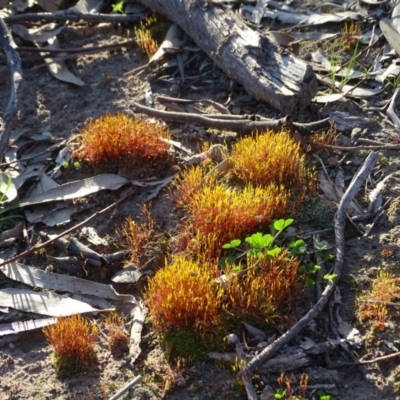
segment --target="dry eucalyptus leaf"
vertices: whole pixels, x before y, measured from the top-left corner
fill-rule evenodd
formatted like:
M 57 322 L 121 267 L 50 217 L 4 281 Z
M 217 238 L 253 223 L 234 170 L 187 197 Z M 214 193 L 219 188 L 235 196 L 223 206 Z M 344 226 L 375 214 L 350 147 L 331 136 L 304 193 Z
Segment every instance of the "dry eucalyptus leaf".
M 37 28 L 28 29 L 23 25 L 17 24 L 11 25 L 11 29 L 13 33 L 15 33 L 25 40 L 33 42 L 35 41 L 40 43 L 44 43 L 48 41 L 59 34 L 64 28 L 65 24 L 59 26 L 55 23 L 51 23 L 49 24 L 43 25 Z
M 61 81 L 73 84 L 79 86 L 83 86 L 86 84 L 82 80 L 70 72 L 66 65 L 63 61 L 59 61 L 54 57 L 46 57 L 45 62 L 49 71 L 53 76 Z M 43 50 L 50 49 L 61 49 L 61 48 L 56 37 L 52 37 L 54 38 L 48 40 L 49 45 L 41 47 Z M 46 53 L 41 53 L 41 55 L 46 55 Z
M 21 207 L 42 203 L 55 201 L 68 200 L 87 196 L 102 190 L 115 190 L 130 182 L 130 181 L 118 175 L 108 174 L 103 174 L 91 178 L 87 178 L 79 181 L 70 182 L 49 190 L 41 194 L 28 197 L 22 200 L 19 205 Z
M 48 292 L 44 293 L 26 289 L 21 289 L 9 288 L 0 290 L 0 304 L 7 307 L 11 307 L 21 311 L 29 312 L 56 317 L 62 317 L 80 313 L 95 312 L 100 312 L 101 310 L 94 308 L 87 304 L 70 298 L 66 296 Z
M 54 318 L 47 318 L 43 319 L 40 319 L 24 321 L 19 321 L 7 323 L 0 324 L 0 336 L 3 336 L 12 334 L 16 334 L 22 332 L 43 328 L 43 327 L 55 324 L 58 321 Z
M 266 32 L 267 37 L 275 44 L 278 46 L 282 46 L 285 47 L 295 40 L 295 38 L 289 34 L 285 32 L 275 31 L 270 31 Z
M 108 244 L 107 240 L 102 239 L 98 234 L 98 233 L 95 228 L 91 227 L 83 227 L 81 231 L 81 235 L 86 238 L 86 240 L 92 244 L 97 246 L 101 245 L 104 246 L 108 246 Z
M 50 209 L 48 205 L 38 205 L 31 210 L 25 210 L 25 215 L 28 222 L 33 223 L 42 223 L 48 226 L 52 227 L 65 224 L 70 222 L 71 217 L 77 210 L 77 206 L 73 204 L 67 204 L 58 204 L 54 206 Z
M 44 164 L 32 164 L 27 166 L 23 172 L 13 179 L 13 182 L 16 188 L 17 189 L 18 189 L 27 181 L 32 178 L 40 176 L 43 172 L 46 167 Z
M 115 274 L 111 279 L 112 282 L 117 283 L 135 283 L 139 281 L 144 275 L 151 275 L 154 273 L 153 270 L 148 269 L 144 270 L 132 265 L 133 266 L 126 267 L 120 271 Z
M 62 2 L 62 0 L 37 0 L 37 2 L 45 11 L 49 12 L 53 12 L 58 10 L 60 5 Z
M 77 4 L 73 7 L 72 6 L 71 10 L 76 10 L 82 13 L 95 13 L 100 11 L 103 7 L 106 1 L 102 0 L 79 0 Z
M 182 49 L 182 40 L 183 32 L 179 26 L 173 23 L 167 32 L 164 40 L 155 54 L 149 59 L 149 64 L 159 61 L 168 53 L 170 54 L 180 52 Z
M 359 348 L 362 346 L 363 340 L 359 331 L 346 322 L 342 321 L 338 326 L 337 328 L 339 333 L 354 347 Z
M 1 270 L 7 277 L 30 286 L 51 290 L 55 290 L 77 294 L 94 295 L 99 297 L 113 300 L 126 301 L 134 303 L 135 301 L 134 297 L 130 295 L 122 295 L 117 293 L 112 286 L 71 276 L 44 271 L 24 264 L 16 263 L 9 263 L 2 267 Z M 0 300 L 0 304 L 4 304 Z
M 380 21 L 380 27 L 385 37 L 392 49 L 396 51 L 397 55 L 400 55 L 400 35 L 397 29 L 397 28 L 390 19 L 386 18 L 385 18 Z
M 360 13 L 348 11 L 331 14 L 321 13 L 314 12 L 310 10 L 303 14 L 299 13 L 287 12 L 275 10 L 276 11 L 266 10 L 263 16 L 264 18 L 277 19 L 282 22 L 290 24 L 299 25 L 322 25 L 328 23 L 337 23 L 342 22 L 349 19 L 354 20 L 358 20 L 362 17 Z M 245 9 L 249 11 L 252 7 L 247 6 Z
M 140 344 L 141 340 L 141 335 L 143 328 L 144 321 L 146 316 L 146 311 L 144 307 L 143 303 L 137 303 L 134 309 L 131 314 L 133 321 L 131 329 L 130 337 L 129 354 L 131 358 L 130 362 L 133 364 L 141 352 Z

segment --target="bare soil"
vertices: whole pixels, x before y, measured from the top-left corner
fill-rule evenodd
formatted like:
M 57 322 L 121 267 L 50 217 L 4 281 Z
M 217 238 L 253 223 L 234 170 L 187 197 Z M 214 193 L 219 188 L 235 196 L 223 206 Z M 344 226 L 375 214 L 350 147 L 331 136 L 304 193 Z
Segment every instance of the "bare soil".
M 139 373 L 144 376 L 143 381 L 122 398 L 127 399 L 246 399 L 245 393 L 230 369 L 210 361 L 197 362 L 183 369 L 171 369 L 150 325 L 146 324 L 143 334 L 142 354 L 132 367 L 126 354 L 117 358 L 111 354 L 104 339 L 100 338 L 96 345 L 97 363 L 83 373 L 72 378 L 59 379 L 51 363 L 51 349 L 40 330 L 0 339 L 0 400 L 49 399 L 107 399 Z M 25 59 L 24 64 L 24 90 L 17 128 L 31 133 L 49 131 L 55 136 L 67 139 L 91 118 L 119 111 L 132 114 L 131 101 L 144 96 L 145 84 L 134 76 L 124 74 L 145 63 L 146 58 L 136 47 L 80 57 L 69 65 L 87 85 L 77 87 L 55 80 L 44 67 Z M 366 238 L 349 225 L 346 231 L 346 253 L 343 275 L 339 284 L 341 297 L 339 313 L 343 320 L 360 330 L 361 336 L 365 339 L 361 348 L 353 350 L 357 357 L 374 358 L 400 350 L 399 330 L 400 315 L 396 308 L 390 308 L 390 317 L 383 332 L 371 333 L 368 322 L 361 324 L 357 318 L 357 297 L 361 292 L 370 290 L 372 280 L 381 271 L 388 271 L 397 276 L 399 272 L 400 242 L 399 221 L 390 222 L 384 215 Z M 363 369 L 352 367 L 329 369 L 329 362 L 347 361 L 346 355 L 337 349 L 332 354 L 315 356 L 313 365 L 293 373 L 298 381 L 302 373 L 309 375 L 309 385 L 334 385 L 335 389 L 329 391 L 339 400 L 363 399 L 367 400 L 400 399 L 397 393 L 400 371 L 397 359 L 382 363 L 368 365 Z M 186 66 L 187 80 L 182 84 L 176 68 L 163 71 L 164 75 L 150 80 L 152 93 L 191 98 L 206 98 L 226 104 L 233 111 L 243 113 L 258 113 L 270 117 L 280 116 L 277 112 L 269 109 L 250 98 L 242 88 L 230 82 L 220 70 L 213 69 L 204 77 L 191 79 L 199 74 L 198 66 L 208 59 L 202 55 Z M 109 25 L 99 29 L 82 24 L 80 28 L 68 27 L 63 34 L 62 46 L 77 47 L 92 44 L 106 44 L 120 40 L 124 33 Z M 366 134 L 366 138 L 390 142 L 400 140 L 399 135 L 380 115 L 372 111 L 365 111 L 367 103 L 344 100 L 333 104 L 332 109 L 351 110 L 352 115 L 366 116 L 371 119 L 371 127 Z M 126 216 L 138 218 L 141 202 L 148 192 L 142 189 L 115 212 L 95 220 L 93 225 L 102 236 L 116 237 L 115 233 Z M 174 235 L 180 215 L 168 196 L 168 191 L 164 190 L 153 202 L 152 212 L 160 229 Z M 196 126 L 170 124 L 178 140 L 196 151 L 204 141 L 221 142 L 220 133 Z M 122 193 L 117 191 L 91 196 L 75 217 L 77 222 L 118 199 Z M 387 160 L 377 167 L 384 176 L 399 170 L 400 158 L 398 151 L 381 151 Z M 327 309 L 303 335 L 317 338 L 319 334 L 325 339 L 329 321 Z M 366 152 L 358 151 L 349 155 L 344 166 L 346 177 L 351 178 L 366 156 Z M 59 184 L 93 175 L 94 171 L 86 168 L 82 170 L 66 169 L 59 180 Z M 394 176 L 387 181 L 384 197 L 400 198 L 400 181 Z M 259 377 L 259 388 L 268 385 L 276 389 L 278 374 Z M 4 80 L 1 84 L 0 98 L 3 111 L 8 98 L 9 84 Z M 141 291 L 132 285 L 116 287 L 118 291 L 139 296 Z M 45 257 L 38 256 L 24 261 L 29 264 L 46 268 Z M 0 287 L 24 287 L 0 275 Z M 382 249 L 389 244 L 395 249 L 390 259 L 382 259 Z M 105 270 L 103 277 L 104 283 L 120 266 Z M 29 319 L 36 316 L 15 313 L 12 320 Z M 50 229 L 40 226 L 36 231 L 61 232 L 65 227 Z M 297 226 L 298 230 L 317 228 L 309 221 L 308 225 Z M 300 117 L 312 119 L 316 117 L 311 109 L 308 115 Z M 306 398 L 318 398 L 315 392 L 309 391 Z M 328 233 L 323 239 L 333 243 L 332 234 Z M 7 314 L 0 313 L 0 321 L 7 322 Z M 344 153 L 332 153 L 328 156 L 341 158 Z M 166 392 L 166 381 L 170 383 L 172 389 Z M 359 201 L 363 201 L 363 194 L 360 190 Z M 166 177 L 161 172 L 156 178 Z M 146 178 L 146 171 L 140 171 Z

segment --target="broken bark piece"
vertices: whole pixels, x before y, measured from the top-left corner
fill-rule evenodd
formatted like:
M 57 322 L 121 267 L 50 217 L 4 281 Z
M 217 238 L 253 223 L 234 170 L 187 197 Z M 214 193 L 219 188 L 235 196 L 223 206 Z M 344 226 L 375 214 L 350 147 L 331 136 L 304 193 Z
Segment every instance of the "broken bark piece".
M 302 112 L 310 103 L 317 91 L 317 79 L 311 66 L 287 52 L 280 52 L 278 47 L 256 31 L 247 26 L 243 20 L 235 13 L 218 5 L 206 6 L 204 2 L 172 0 L 167 2 L 163 0 L 140 0 L 143 4 L 164 15 L 179 25 L 206 54 L 233 80 L 241 84 L 249 94 L 286 114 L 291 114 L 297 109 Z

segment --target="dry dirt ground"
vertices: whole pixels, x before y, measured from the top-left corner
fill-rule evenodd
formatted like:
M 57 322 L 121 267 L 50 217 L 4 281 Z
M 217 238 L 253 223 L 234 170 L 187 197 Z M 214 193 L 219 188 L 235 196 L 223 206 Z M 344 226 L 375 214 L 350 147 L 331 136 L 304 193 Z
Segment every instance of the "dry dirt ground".
M 0 340 L 0 400 L 35 399 L 106 399 L 140 372 L 144 377 L 144 381 L 125 395 L 124 399 L 191 399 L 201 400 L 246 398 L 233 373 L 228 369 L 208 361 L 197 362 L 179 372 L 171 372 L 150 326 L 146 325 L 143 333 L 142 354 L 132 367 L 125 356 L 114 358 L 101 338 L 96 345 L 98 363 L 81 375 L 63 380 L 57 377 L 50 360 L 52 350 L 39 331 L 23 334 Z M 70 65 L 85 83 L 85 87 L 75 87 L 56 80 L 44 68 L 26 60 L 24 64 L 24 89 L 17 127 L 30 133 L 50 131 L 56 137 L 68 138 L 89 119 L 120 111 L 131 114 L 131 100 L 144 96 L 145 84 L 133 76 L 124 76 L 127 72 L 143 64 L 146 60 L 136 47 L 127 49 L 80 57 Z M 400 255 L 400 231 L 397 219 L 382 218 L 367 237 L 363 237 L 351 225 L 346 228 L 346 252 L 343 275 L 339 284 L 341 299 L 339 310 L 341 318 L 359 330 L 364 340 L 363 345 L 353 352 L 359 357 L 373 358 L 398 351 L 400 344 L 398 329 L 400 318 L 396 308 L 390 308 L 390 317 L 383 332 L 371 336 L 368 323 L 360 324 L 356 316 L 356 297 L 360 292 L 370 290 L 371 281 L 381 271 L 388 271 L 397 275 Z M 298 379 L 302 372 L 308 375 L 310 385 L 336 385 L 331 392 L 338 400 L 364 400 L 400 399 L 396 391 L 400 380 L 400 370 L 396 359 L 390 361 L 368 365 L 362 370 L 355 366 L 335 369 L 326 369 L 328 355 L 315 356 L 312 366 L 293 372 Z M 153 93 L 194 98 L 208 98 L 229 105 L 229 109 L 238 108 L 241 113 L 260 112 L 269 117 L 278 117 L 277 113 L 251 99 L 241 87 L 230 82 L 220 70 L 213 69 L 205 78 L 192 80 L 190 76 L 198 75 L 199 61 L 186 67 L 187 81 L 182 84 L 175 69 L 166 70 L 161 77 L 150 84 Z M 64 31 L 61 43 L 73 48 L 93 43 L 104 44 L 120 40 L 124 33 L 109 26 L 107 31 L 84 25 L 80 29 L 69 27 Z M 340 101 L 333 108 L 371 118 L 371 126 L 365 138 L 394 142 L 400 139 L 399 135 L 380 115 L 362 110 L 366 105 L 350 101 Z M 115 237 L 115 231 L 125 216 L 137 217 L 140 203 L 147 194 L 142 190 L 112 213 L 95 220 L 94 225 L 101 235 Z M 175 138 L 193 149 L 198 149 L 203 141 L 218 141 L 218 133 L 196 126 L 172 124 L 171 129 L 179 129 Z M 152 211 L 160 227 L 173 235 L 178 215 L 164 190 L 153 203 Z M 116 191 L 91 196 L 76 217 L 74 223 L 118 199 L 122 192 Z M 399 169 L 400 160 L 399 151 L 384 151 L 385 161 L 378 166 L 384 176 Z M 358 151 L 347 156 L 349 162 L 344 164 L 346 177 L 351 177 L 366 156 L 366 152 Z M 328 310 L 317 319 L 314 327 L 303 332 L 304 336 L 318 337 L 318 333 L 325 335 L 328 316 Z M 60 183 L 89 176 L 96 171 L 68 168 L 60 179 Z M 7 101 L 9 86 L 5 67 L 2 67 L 0 92 L 2 111 Z M 387 183 L 384 196 L 400 197 L 400 182 L 393 177 Z M 261 388 L 263 382 L 276 388 L 279 374 L 260 377 Z M 345 355 L 336 349 L 329 356 L 332 363 L 346 360 Z M 0 277 L 0 287 L 24 287 L 4 277 Z M 166 376 L 175 383 L 175 388 L 168 393 L 164 392 Z M 122 292 L 138 295 L 139 291 L 133 286 L 116 288 Z M 26 262 L 44 268 L 45 259 L 38 257 Z M 392 257 L 382 257 L 382 249 L 390 245 L 393 250 Z M 333 244 L 333 235 L 329 233 L 321 237 Z M 28 319 L 33 317 L 17 313 L 15 319 Z M 307 398 L 319 398 L 315 393 L 308 391 Z M 106 271 L 106 278 L 116 271 Z M 359 196 L 361 202 L 364 196 L 361 189 Z M 51 231 L 42 226 L 36 229 Z M 61 232 L 64 227 L 51 230 Z M 0 314 L 6 322 L 5 314 Z

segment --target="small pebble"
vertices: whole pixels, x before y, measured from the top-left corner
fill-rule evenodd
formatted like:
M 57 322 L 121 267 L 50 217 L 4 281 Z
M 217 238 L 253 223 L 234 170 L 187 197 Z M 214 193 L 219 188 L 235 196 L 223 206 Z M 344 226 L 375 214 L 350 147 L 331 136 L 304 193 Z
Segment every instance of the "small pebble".
M 227 342 L 230 344 L 236 344 L 240 342 L 240 341 L 237 335 L 235 334 L 229 334 L 227 337 Z

